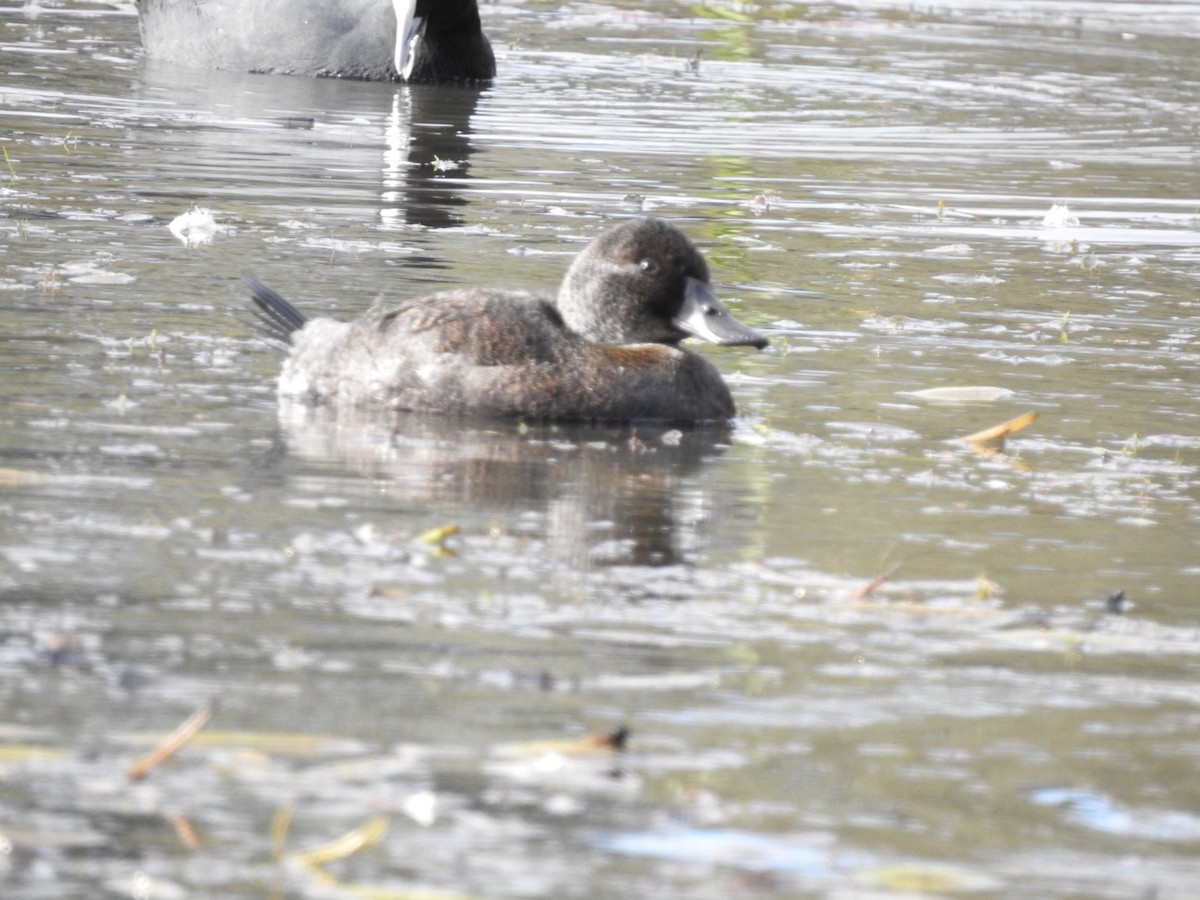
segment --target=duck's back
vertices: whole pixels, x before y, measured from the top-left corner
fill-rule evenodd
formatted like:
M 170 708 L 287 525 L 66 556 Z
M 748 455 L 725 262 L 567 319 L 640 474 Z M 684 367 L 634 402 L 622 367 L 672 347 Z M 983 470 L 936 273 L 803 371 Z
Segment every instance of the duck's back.
M 443 293 L 393 306 L 379 306 L 348 325 L 326 319 L 311 320 L 293 338 L 294 345 L 280 378 L 280 394 L 311 402 L 381 406 L 393 409 L 473 416 L 567 420 L 660 420 L 689 421 L 727 419 L 735 413 L 732 399 L 716 368 L 695 353 L 660 344 L 610 345 L 590 343 L 567 329 L 552 302 L 529 293 L 465 290 Z
M 396 19 L 391 3 L 374 0 L 196 0 L 139 0 L 139 23 L 147 56 L 193 67 L 304 75 L 333 75 L 382 81 L 393 76 L 396 33 Z

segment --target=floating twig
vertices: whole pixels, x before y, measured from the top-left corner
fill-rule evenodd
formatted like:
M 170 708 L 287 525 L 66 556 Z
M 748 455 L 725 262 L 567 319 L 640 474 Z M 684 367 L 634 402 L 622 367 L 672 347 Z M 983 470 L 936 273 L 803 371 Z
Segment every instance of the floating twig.
M 932 548 L 908 556 L 898 561 L 864 585 L 852 592 L 851 599 L 857 601 L 863 599 L 884 584 L 907 562 L 933 552 Z
M 378 842 L 387 832 L 389 821 L 386 816 L 378 816 L 371 819 L 362 825 L 331 841 L 308 850 L 296 853 L 292 857 L 306 867 L 319 867 L 345 858 Z
M 1039 414 L 1035 412 L 1028 412 L 1017 417 L 995 426 L 961 438 L 962 441 L 976 445 L 1002 445 L 1004 440 L 1011 435 L 1029 426 L 1039 418 Z
M 623 725 L 610 732 L 592 735 L 576 740 L 546 740 L 525 742 L 507 746 L 511 754 L 523 756 L 535 756 L 547 753 L 553 753 L 565 756 L 585 756 L 603 752 L 619 753 L 624 751 L 631 732 L 628 726 Z
M 891 568 L 888 572 L 877 576 L 870 581 L 853 591 L 850 598 L 857 601 L 863 599 L 888 581 L 891 575 L 899 568 L 899 564 Z
M 179 726 L 148 754 L 135 762 L 129 769 L 128 776 L 130 780 L 137 781 L 147 776 L 151 770 L 172 756 L 192 739 L 210 720 L 214 711 L 214 705 L 210 703 L 200 708 Z
M 166 817 L 174 829 L 178 838 L 188 850 L 197 851 L 202 848 L 202 843 L 194 827 L 186 817 L 180 814 L 168 814 Z
M 270 836 L 274 855 L 277 859 L 283 855 L 287 838 L 295 812 L 295 806 L 290 805 L 279 808 L 273 815 L 270 828 Z

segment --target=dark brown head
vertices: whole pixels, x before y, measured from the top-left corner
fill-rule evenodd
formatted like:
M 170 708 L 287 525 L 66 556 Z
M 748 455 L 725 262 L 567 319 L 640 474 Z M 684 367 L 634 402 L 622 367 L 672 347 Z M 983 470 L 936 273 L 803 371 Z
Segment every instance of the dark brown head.
M 735 319 L 715 296 L 710 285 L 708 267 L 701 253 L 681 231 L 661 219 L 641 218 L 618 225 L 592 242 L 573 262 L 559 290 L 556 304 L 569 329 L 591 341 L 612 344 L 647 343 L 676 344 L 687 336 L 696 336 L 718 344 L 765 347 L 767 339 Z

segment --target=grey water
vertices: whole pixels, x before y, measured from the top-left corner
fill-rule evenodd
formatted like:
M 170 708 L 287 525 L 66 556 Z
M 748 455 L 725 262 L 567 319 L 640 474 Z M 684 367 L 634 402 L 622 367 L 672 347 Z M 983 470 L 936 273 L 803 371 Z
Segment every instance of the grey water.
M 0 15 L 0 889 L 4 897 L 903 897 L 1192 898 L 1200 881 L 1200 123 L 1200 4 L 1185 2 L 774 3 L 499 0 L 481 5 L 501 74 L 487 89 L 409 87 L 190 70 L 143 60 L 132 4 L 2 0 Z M 730 428 L 674 431 L 395 419 L 278 406 L 273 389 L 281 357 L 249 329 L 239 274 L 251 270 L 310 312 L 351 318 L 371 304 L 470 283 L 552 292 L 572 255 L 611 223 L 642 213 L 670 218 L 703 248 L 730 309 L 773 339 L 769 350 L 699 347 L 727 376 L 741 413 Z M 196 739 L 136 784 L 128 767 L 197 708 L 210 702 L 215 715 Z M 1029 411 L 1039 419 L 994 448 L 958 440 Z M 360 849 L 304 856 L 384 816 L 389 827 Z M 575 754 L 572 741 L 629 727 L 624 753 Z

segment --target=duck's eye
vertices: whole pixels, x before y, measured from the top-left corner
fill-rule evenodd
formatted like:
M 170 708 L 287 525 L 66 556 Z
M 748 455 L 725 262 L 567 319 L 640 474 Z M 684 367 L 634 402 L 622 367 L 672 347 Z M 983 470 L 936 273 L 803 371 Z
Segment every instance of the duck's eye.
M 651 258 L 643 258 L 639 263 L 639 269 L 643 274 L 652 275 L 658 272 L 659 268 L 657 261 Z

